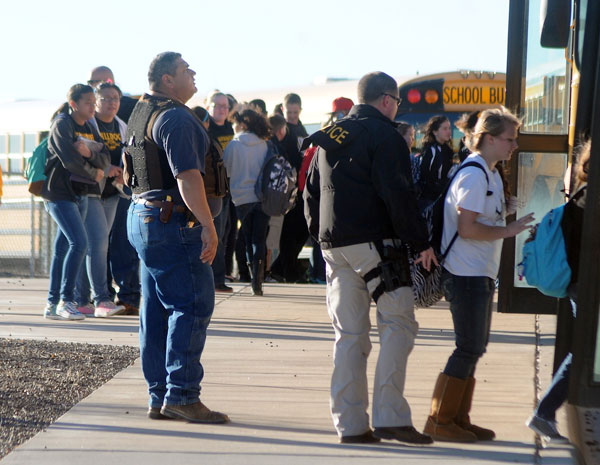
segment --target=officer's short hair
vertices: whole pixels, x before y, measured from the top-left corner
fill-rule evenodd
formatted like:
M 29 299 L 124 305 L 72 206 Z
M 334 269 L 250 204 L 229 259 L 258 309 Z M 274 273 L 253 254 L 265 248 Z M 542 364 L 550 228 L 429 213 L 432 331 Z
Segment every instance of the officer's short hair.
M 398 91 L 398 87 L 396 81 L 389 75 L 383 72 L 372 72 L 362 77 L 358 83 L 357 94 L 359 103 L 368 104 L 375 102 L 380 96 L 386 93 L 392 93 L 394 96 Z
M 301 99 L 299 95 L 294 93 L 288 93 L 284 98 L 284 105 L 286 106 L 292 104 L 298 104 L 302 108 Z
M 177 67 L 177 60 L 181 58 L 182 54 L 174 52 L 162 52 L 154 58 L 149 67 L 148 76 L 149 85 L 151 90 L 158 90 L 161 84 L 163 75 L 167 74 L 173 77 L 176 73 Z

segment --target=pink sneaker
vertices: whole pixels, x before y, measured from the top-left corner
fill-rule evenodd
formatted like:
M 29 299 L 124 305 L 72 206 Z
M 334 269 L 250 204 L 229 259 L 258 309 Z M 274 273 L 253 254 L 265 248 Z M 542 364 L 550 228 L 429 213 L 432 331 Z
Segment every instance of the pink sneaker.
M 77 309 L 81 314 L 83 314 L 87 316 L 94 316 L 95 308 L 93 304 L 89 303 L 82 306 L 78 306 Z
M 105 318 L 122 313 L 125 309 L 125 307 L 120 305 L 116 305 L 111 301 L 105 301 L 101 302 L 95 307 L 94 316 L 98 318 Z

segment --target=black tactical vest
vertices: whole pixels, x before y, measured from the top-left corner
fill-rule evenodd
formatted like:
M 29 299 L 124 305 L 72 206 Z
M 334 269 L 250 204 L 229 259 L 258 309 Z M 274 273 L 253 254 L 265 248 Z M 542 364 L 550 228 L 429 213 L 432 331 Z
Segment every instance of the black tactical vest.
M 134 194 L 139 194 L 156 189 L 170 189 L 176 185 L 176 181 L 172 174 L 165 151 L 160 148 L 152 139 L 152 129 L 155 121 L 161 113 L 171 108 L 184 105 L 171 99 L 144 94 L 137 103 L 129 119 L 126 138 L 127 144 L 124 157 L 124 178 L 126 183 L 132 190 Z

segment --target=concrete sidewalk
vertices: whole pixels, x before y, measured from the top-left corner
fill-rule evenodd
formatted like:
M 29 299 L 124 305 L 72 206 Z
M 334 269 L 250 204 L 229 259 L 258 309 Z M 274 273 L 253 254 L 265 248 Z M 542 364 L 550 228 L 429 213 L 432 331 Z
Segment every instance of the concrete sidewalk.
M 544 388 L 549 384 L 556 318 L 547 316 L 494 314 L 490 345 L 479 365 L 472 420 L 497 431 L 497 441 L 464 445 L 439 442 L 427 447 L 407 447 L 387 441 L 377 445 L 339 445 L 330 419 L 328 386 L 331 372 L 333 335 L 325 305 L 325 287 L 316 285 L 265 285 L 265 297 L 252 297 L 248 286 L 234 284 L 234 295 L 219 296 L 203 357 L 206 372 L 201 399 L 211 408 L 228 413 L 233 422 L 227 425 L 196 425 L 171 421 L 153 421 L 146 418 L 147 394 L 139 360 L 67 412 L 58 421 L 4 458 L 2 464 L 151 464 L 308 464 L 402 464 L 457 463 L 465 464 L 506 463 L 576 464 L 571 446 L 555 446 L 542 450 L 534 434 L 523 423 L 533 410 L 536 394 L 536 360 L 539 367 L 539 384 Z M 42 315 L 48 280 L 2 279 L 0 283 L 0 337 L 137 345 L 137 318 L 128 316 L 72 322 L 43 320 Z M 424 426 L 435 381 L 454 345 L 452 323 L 445 301 L 434 308 L 416 311 L 420 330 L 408 367 L 406 394 L 417 430 Z M 375 328 L 369 366 L 370 385 L 379 348 Z M 566 434 L 566 423 L 561 410 L 558 425 Z

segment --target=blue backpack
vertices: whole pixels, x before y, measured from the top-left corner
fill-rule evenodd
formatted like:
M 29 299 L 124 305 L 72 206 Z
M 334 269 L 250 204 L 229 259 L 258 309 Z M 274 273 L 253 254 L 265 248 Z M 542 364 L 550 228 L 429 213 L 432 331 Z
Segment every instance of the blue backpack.
M 31 157 L 27 161 L 23 176 L 28 180 L 28 191 L 32 194 L 38 196 L 40 195 L 46 178 L 45 171 L 48 149 L 48 137 L 42 139 L 38 146 L 34 149 Z
M 544 294 L 553 297 L 561 298 L 567 296 L 567 288 L 571 280 L 571 270 L 568 263 L 565 244 L 561 224 L 566 203 L 549 211 L 535 228 L 523 247 L 523 260 L 518 266 L 520 279 L 524 276 L 528 284 L 535 287 Z

